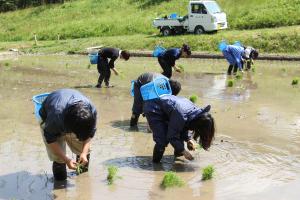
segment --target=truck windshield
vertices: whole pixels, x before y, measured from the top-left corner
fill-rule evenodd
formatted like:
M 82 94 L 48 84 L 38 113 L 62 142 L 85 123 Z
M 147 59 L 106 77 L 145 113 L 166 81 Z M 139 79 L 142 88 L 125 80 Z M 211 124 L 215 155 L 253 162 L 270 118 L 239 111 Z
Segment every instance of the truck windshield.
M 205 5 L 209 13 L 213 14 L 217 13 L 221 13 L 222 12 L 218 4 L 217 3 L 212 1 L 213 2 L 205 2 Z

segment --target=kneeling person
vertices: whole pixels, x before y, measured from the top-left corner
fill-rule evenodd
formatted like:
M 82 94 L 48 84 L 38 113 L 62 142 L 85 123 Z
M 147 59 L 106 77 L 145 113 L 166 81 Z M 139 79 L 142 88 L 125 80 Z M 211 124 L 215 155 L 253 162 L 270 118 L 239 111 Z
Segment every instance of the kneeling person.
M 95 108 L 88 98 L 76 90 L 68 89 L 60 89 L 49 94 L 43 103 L 39 112 L 42 120 L 41 124 L 40 124 L 49 159 L 54 162 L 52 168 L 55 180 L 65 180 L 67 177 L 66 164 L 69 169 L 76 169 L 78 163 L 85 165 L 85 171 L 87 171 L 89 162 L 90 150 L 90 142 L 96 131 L 96 125 L 97 113 Z M 76 161 L 73 160 L 66 155 L 66 142 L 74 154 L 76 154 Z

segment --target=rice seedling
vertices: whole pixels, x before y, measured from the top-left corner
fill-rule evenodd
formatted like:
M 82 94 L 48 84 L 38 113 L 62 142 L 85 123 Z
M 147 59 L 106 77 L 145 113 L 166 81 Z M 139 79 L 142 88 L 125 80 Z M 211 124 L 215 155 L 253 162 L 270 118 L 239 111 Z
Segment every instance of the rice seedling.
M 109 185 L 113 184 L 113 183 L 117 177 L 116 174 L 117 176 L 118 168 L 115 166 L 111 166 L 113 165 L 109 166 L 108 167 L 108 171 L 107 180 Z
M 79 163 L 78 163 L 76 167 L 76 174 L 79 175 L 84 172 L 84 168 L 85 166 Z
M 191 102 L 196 103 L 198 100 L 198 96 L 194 94 L 190 96 L 189 99 Z
M 164 175 L 163 181 L 162 181 L 161 185 L 163 188 L 176 187 L 181 187 L 185 184 L 183 180 L 179 177 L 177 175 L 175 172 L 169 171 L 171 172 L 166 172 Z
M 296 77 L 292 80 L 292 83 L 290 84 L 294 85 L 298 85 L 299 81 L 299 79 L 300 78 Z
M 229 79 L 227 82 L 227 86 L 229 87 L 233 87 L 234 83 L 234 80 L 233 79 Z
M 212 178 L 213 176 L 214 171 L 215 171 L 213 166 L 211 165 L 209 165 L 203 169 L 202 172 L 202 180 L 208 180 Z

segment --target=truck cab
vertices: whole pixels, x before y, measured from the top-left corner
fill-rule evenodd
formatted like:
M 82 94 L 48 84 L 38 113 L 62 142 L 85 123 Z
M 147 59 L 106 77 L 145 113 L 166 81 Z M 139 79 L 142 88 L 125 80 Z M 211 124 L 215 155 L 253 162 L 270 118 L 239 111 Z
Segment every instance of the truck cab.
M 222 12 L 219 6 L 216 1 L 191 1 L 189 2 L 188 11 L 189 14 L 188 19 L 188 32 L 193 32 L 196 34 L 201 34 L 205 32 L 216 31 L 221 29 L 225 29 L 227 28 L 227 24 L 226 13 Z

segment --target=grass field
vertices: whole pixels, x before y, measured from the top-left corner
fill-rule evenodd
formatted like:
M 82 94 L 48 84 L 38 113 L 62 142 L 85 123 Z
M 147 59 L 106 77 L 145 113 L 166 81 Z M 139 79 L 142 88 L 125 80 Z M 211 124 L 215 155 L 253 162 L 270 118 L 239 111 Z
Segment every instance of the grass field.
M 191 45 L 192 51 L 217 52 L 217 45 L 220 40 L 225 39 L 232 43 L 237 40 L 238 40 L 245 44 L 250 44 L 258 48 L 263 53 L 280 53 L 299 54 L 300 38 L 300 26 L 292 26 L 288 27 L 284 27 L 273 29 L 264 29 L 244 31 L 237 30 L 233 31 L 222 31 L 216 34 L 202 35 L 187 35 L 168 37 L 164 37 L 143 35 L 111 36 L 88 38 L 63 40 L 57 41 L 39 41 L 37 46 L 34 41 L 6 42 L 0 42 L 0 50 L 6 50 L 10 48 L 17 48 L 27 53 L 36 53 L 40 52 L 47 53 L 58 53 L 56 52 L 77 53 L 84 52 L 87 47 L 100 45 L 109 46 L 114 46 L 131 50 L 153 50 L 154 46 L 161 43 L 164 47 L 179 46 L 183 43 L 187 43 Z

